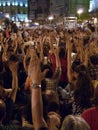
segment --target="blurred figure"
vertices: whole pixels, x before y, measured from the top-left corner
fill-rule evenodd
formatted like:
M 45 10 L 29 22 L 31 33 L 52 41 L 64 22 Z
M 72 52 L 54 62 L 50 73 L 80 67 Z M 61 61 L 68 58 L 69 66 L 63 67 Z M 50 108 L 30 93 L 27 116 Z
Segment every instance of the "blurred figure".
M 76 116 L 70 115 L 66 117 L 65 118 L 62 125 L 60 130 L 90 130 L 90 128 L 83 118 L 79 117 L 81 116 Z
M 91 128 L 91 130 L 98 130 L 98 85 L 95 90 L 94 101 L 93 99 L 95 106 L 86 110 L 82 113 L 82 116 L 87 122 L 90 126 Z
M 12 123 L 7 125 L 3 125 L 3 120 L 5 119 L 6 113 L 6 109 L 7 109 L 6 105 L 4 101 L 0 99 L 0 130 L 13 130 L 13 129 L 17 130 L 21 130 L 21 127 L 17 124 Z

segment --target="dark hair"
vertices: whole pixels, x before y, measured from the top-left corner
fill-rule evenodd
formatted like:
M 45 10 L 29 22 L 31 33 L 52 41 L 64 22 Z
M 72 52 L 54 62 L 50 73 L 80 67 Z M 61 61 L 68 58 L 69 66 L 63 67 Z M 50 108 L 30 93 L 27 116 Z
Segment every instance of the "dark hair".
M 90 60 L 93 65 L 98 65 L 98 54 L 97 54 L 90 56 Z
M 40 130 L 47 130 L 49 129 L 45 127 L 41 127 L 41 128 L 38 129 Z
M 22 54 L 22 52 L 21 48 L 18 48 L 17 52 L 19 53 L 17 54 Z
M 59 55 L 60 58 L 65 58 L 66 56 L 65 48 L 61 47 L 60 46 Z
M 88 73 L 88 70 L 86 66 L 82 64 L 80 65 L 79 65 L 74 68 L 75 72 L 79 73 L 80 72 L 82 71 Z
M 13 52 L 14 51 L 12 47 L 10 45 L 7 50 L 7 52 Z
M 18 59 L 17 55 L 13 54 L 12 54 L 9 59 L 9 61 L 12 61 L 17 62 L 18 60 Z
M 59 109 L 59 104 L 53 101 L 52 103 L 51 100 L 48 104 L 47 111 L 49 112 L 53 111 L 51 112 L 57 112 Z
M 41 64 L 41 69 L 42 73 L 45 69 L 48 69 L 47 74 L 46 72 L 45 78 L 52 78 L 53 74 L 52 67 L 50 64 L 44 64 L 46 65 Z
M 13 41 L 11 38 L 8 40 L 8 45 L 11 45 Z
M 92 98 L 94 93 L 94 89 L 90 78 L 88 74 L 84 71 L 81 71 L 78 75 L 77 79 L 76 86 L 77 87 L 74 93 L 74 96 L 75 100 L 81 107 L 86 108 L 91 107 L 91 98 Z
M 80 60 L 76 60 L 72 63 L 72 67 L 71 67 L 74 72 L 76 68 L 76 67 L 80 65 Z

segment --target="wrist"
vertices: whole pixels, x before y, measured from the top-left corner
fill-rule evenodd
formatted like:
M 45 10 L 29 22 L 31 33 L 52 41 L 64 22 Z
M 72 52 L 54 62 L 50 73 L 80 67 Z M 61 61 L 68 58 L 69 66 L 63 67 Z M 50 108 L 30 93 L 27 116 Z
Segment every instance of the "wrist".
M 35 83 L 34 83 L 31 85 L 33 86 L 31 87 L 36 89 L 37 88 L 41 88 L 41 84 Z

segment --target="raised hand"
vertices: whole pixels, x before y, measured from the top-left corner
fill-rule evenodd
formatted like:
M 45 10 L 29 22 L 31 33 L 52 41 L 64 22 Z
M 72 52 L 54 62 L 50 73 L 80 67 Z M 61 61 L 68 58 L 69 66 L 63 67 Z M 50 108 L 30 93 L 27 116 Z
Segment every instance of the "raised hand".
M 9 61 L 8 65 L 10 70 L 12 73 L 16 73 L 18 69 L 18 60 L 17 62 L 11 61 Z
M 39 83 L 37 84 L 41 83 L 41 75 L 40 64 L 40 60 L 37 56 L 36 51 L 32 49 L 30 52 L 31 52 L 31 58 L 30 63 L 28 69 L 28 74 L 33 83 Z
M 39 86 L 41 82 L 41 74 L 40 65 L 40 61 L 37 56 L 36 52 L 33 48 L 31 51 L 31 58 L 30 63 L 28 69 L 28 74 L 32 82 L 31 95 L 31 104 L 32 118 L 34 126 L 34 129 L 37 130 L 38 130 L 43 127 L 47 127 L 47 125 L 43 117 L 43 112 L 42 101 L 41 90 Z M 36 87 L 33 86 L 36 85 Z

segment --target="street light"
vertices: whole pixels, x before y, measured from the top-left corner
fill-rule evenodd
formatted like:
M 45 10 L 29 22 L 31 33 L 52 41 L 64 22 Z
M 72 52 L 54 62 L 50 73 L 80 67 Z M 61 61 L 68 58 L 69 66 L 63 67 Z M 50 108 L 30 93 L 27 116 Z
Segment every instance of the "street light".
M 51 22 L 54 18 L 51 14 L 48 18 L 48 19 L 50 22 L 51 25 Z
M 53 20 L 54 18 L 52 15 L 48 17 L 49 20 Z
M 4 15 L 6 16 L 4 17 L 9 19 L 10 17 L 11 16 L 7 13 Z
M 79 18 L 80 20 L 80 16 L 83 12 L 83 9 L 78 9 L 77 14 L 78 12 Z

